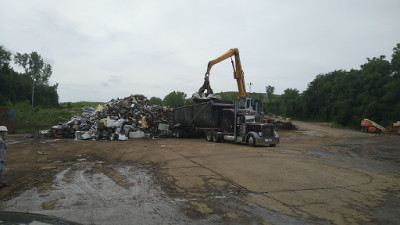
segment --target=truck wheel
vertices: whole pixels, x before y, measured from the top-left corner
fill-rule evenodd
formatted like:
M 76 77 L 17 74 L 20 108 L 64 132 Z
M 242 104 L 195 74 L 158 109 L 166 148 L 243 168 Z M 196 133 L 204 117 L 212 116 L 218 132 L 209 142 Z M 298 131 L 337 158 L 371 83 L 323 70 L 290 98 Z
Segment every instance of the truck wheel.
M 212 132 L 212 141 L 215 142 L 219 142 L 217 131 L 213 131 L 215 132 Z
M 255 145 L 256 147 L 256 142 L 254 137 L 251 135 L 250 134 L 247 140 L 247 144 L 254 147 Z
M 206 131 L 206 140 L 211 142 L 212 140 L 212 131 Z
M 181 134 L 180 130 L 176 130 L 174 131 L 174 135 L 176 138 L 180 138 L 181 136 Z

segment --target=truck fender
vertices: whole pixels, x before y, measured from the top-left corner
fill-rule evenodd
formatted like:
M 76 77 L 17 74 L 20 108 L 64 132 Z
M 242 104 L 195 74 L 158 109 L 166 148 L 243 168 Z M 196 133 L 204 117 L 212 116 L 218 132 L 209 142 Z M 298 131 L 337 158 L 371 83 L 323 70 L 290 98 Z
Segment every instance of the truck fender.
M 246 143 L 248 138 L 251 134 L 255 139 L 256 139 L 260 137 L 257 132 L 252 131 L 248 133 L 247 132 L 245 139 Z
M 247 133 L 246 136 L 245 143 L 251 146 L 255 147 L 257 144 L 256 145 L 257 141 L 256 141 L 259 137 L 259 135 L 255 132 L 252 131 L 252 132 Z

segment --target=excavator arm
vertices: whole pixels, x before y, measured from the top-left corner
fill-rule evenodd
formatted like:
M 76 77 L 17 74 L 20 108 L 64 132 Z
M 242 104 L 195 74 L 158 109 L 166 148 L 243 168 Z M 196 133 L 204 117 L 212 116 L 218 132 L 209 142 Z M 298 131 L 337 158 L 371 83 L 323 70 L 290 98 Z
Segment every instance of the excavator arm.
M 213 60 L 209 61 L 207 68 L 207 72 L 205 74 L 205 80 L 203 85 L 199 90 L 199 94 L 202 94 L 206 88 L 208 94 L 212 93 L 212 90 L 209 83 L 209 79 L 210 73 L 212 66 L 224 60 L 233 56 L 234 56 L 235 62 L 235 64 L 232 59 L 231 57 L 231 61 L 233 70 L 234 79 L 236 79 L 238 88 L 239 95 L 238 98 L 245 97 L 246 95 L 246 91 L 244 77 L 244 72 L 243 72 L 241 63 L 238 49 L 237 48 L 233 48 L 224 54 Z

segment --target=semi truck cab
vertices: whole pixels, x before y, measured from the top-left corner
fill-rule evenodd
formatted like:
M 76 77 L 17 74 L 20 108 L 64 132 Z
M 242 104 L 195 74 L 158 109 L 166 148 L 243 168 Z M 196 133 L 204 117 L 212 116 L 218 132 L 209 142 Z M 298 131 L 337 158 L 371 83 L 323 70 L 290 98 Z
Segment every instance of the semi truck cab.
M 277 132 L 276 133 L 272 124 L 265 123 L 261 123 L 259 116 L 252 111 L 248 110 L 238 110 L 236 117 L 236 124 L 234 117 L 235 117 L 233 109 L 223 109 L 222 118 L 222 122 L 221 131 L 220 131 L 223 135 L 223 139 L 228 141 L 232 141 L 240 143 L 244 143 L 248 144 L 252 146 L 274 146 L 279 143 L 279 136 Z

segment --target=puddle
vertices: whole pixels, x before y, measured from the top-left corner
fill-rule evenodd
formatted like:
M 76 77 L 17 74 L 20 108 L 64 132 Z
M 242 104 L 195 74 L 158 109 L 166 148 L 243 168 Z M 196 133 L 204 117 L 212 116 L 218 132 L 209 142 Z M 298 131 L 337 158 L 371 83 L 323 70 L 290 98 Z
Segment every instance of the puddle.
M 46 190 L 31 189 L 12 199 L 4 202 L 0 202 L 0 210 L 6 211 L 23 212 L 54 216 L 83 224 L 231 224 L 245 221 L 251 224 L 257 224 L 261 221 L 267 221 L 276 224 L 311 224 L 309 220 L 290 216 L 261 207 L 254 203 L 245 200 L 233 193 L 220 194 L 204 198 L 171 198 L 156 184 L 155 179 L 149 170 L 142 168 L 138 165 L 113 166 L 84 161 L 75 164 L 57 174 L 51 187 Z M 211 211 L 218 213 L 203 214 L 194 210 L 193 206 L 212 207 Z M 229 214 L 240 216 L 243 220 L 239 220 L 234 216 L 230 219 Z
M 63 140 L 64 139 L 60 139 L 42 138 L 37 138 L 27 137 L 20 135 L 11 135 L 6 138 L 7 142 L 7 145 L 21 144 L 25 144 L 32 141 L 36 141 L 40 143 L 40 144 L 44 144 L 56 142 Z
M 147 171 L 135 166 L 124 166 L 116 169 L 118 176 L 122 176 L 126 185 L 120 186 L 103 173 L 97 173 L 93 172 L 95 163 L 81 162 L 79 168 L 68 168 L 57 174 L 53 185 L 47 190 L 43 191 L 35 189 L 28 190 L 19 196 L 6 202 L 1 203 L 1 209 L 11 211 L 27 212 L 55 216 L 84 224 L 193 224 L 192 220 L 186 217 L 183 213 L 179 211 L 179 204 L 167 196 L 155 183 L 151 174 Z
M 18 138 L 20 139 L 11 138 L 7 138 L 6 140 L 7 142 L 7 146 L 15 144 L 24 143 L 26 143 L 33 140 L 35 139 L 31 139 L 23 138 L 25 139 Z

